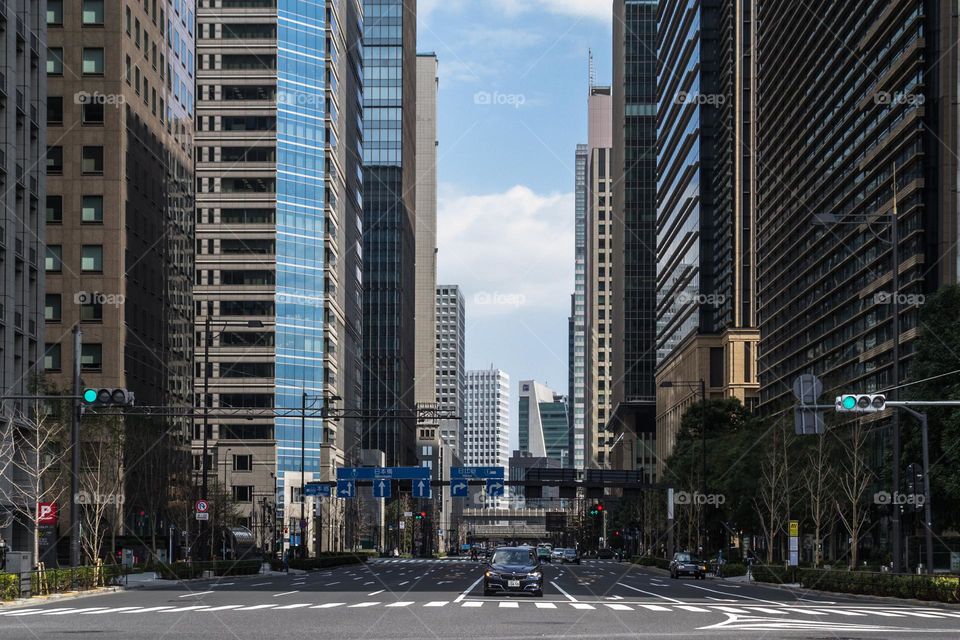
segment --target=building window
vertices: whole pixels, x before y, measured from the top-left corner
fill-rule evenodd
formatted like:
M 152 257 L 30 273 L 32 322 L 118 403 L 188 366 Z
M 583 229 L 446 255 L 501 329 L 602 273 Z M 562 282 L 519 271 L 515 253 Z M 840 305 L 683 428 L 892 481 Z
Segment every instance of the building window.
M 103 316 L 102 307 L 102 303 L 95 301 L 91 301 L 80 305 L 80 321 L 84 323 L 97 323 L 102 322 Z M 87 296 L 88 299 L 93 296 Z
M 102 125 L 104 122 L 104 107 L 102 102 L 95 101 L 93 102 L 88 102 L 82 105 L 82 123 L 85 125 Z
M 58 273 L 62 271 L 62 246 L 58 245 L 49 245 L 46 247 L 45 266 L 45 271 L 47 272 Z
M 47 8 L 46 21 L 48 26 L 62 26 L 63 22 L 63 0 L 47 0 Z
M 233 497 L 236 502 L 252 502 L 253 496 L 253 486 L 247 485 L 233 486 Z
M 82 73 L 85 75 L 103 75 L 104 71 L 104 52 L 103 48 L 84 48 L 82 55 Z
M 62 125 L 63 119 L 63 100 L 62 96 L 48 96 L 47 101 L 47 125 Z
M 47 148 L 46 165 L 48 175 L 61 175 L 63 171 L 63 150 L 62 146 L 50 146 Z
M 61 294 L 45 294 L 45 321 L 50 322 L 61 322 L 62 312 Z
M 59 343 L 47 343 L 44 356 L 44 368 L 48 371 L 57 371 L 61 370 L 61 351 Z
M 84 195 L 82 201 L 82 222 L 87 223 L 103 223 L 103 197 L 100 195 Z
M 104 4 L 103 0 L 83 0 L 82 18 L 82 22 L 84 26 L 98 25 L 102 26 L 104 23 Z
M 81 168 L 83 174 L 94 175 L 103 175 L 103 146 L 84 146 L 82 150 L 82 164 Z
M 81 344 L 81 370 L 86 371 L 98 371 L 102 370 L 102 344 Z
M 103 268 L 103 250 L 102 245 L 83 245 L 82 250 L 81 270 L 84 272 L 102 272 Z
M 60 47 L 51 47 L 47 49 L 47 75 L 56 75 L 58 76 L 63 74 L 63 49 Z
M 48 195 L 46 198 L 46 224 L 58 224 L 62 223 L 63 215 L 63 201 L 62 196 L 56 195 Z
M 252 471 L 253 467 L 253 458 L 251 454 L 244 455 L 233 455 L 233 471 Z

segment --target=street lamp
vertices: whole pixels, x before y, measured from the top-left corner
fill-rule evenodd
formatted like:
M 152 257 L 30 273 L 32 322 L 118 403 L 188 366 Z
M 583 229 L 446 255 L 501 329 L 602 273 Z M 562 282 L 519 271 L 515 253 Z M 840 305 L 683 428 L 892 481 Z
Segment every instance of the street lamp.
M 201 499 L 208 500 L 208 476 L 209 472 L 208 449 L 209 410 L 210 406 L 209 393 L 210 364 L 209 360 L 210 344 L 216 336 L 222 335 L 227 328 L 233 327 L 264 328 L 263 322 L 258 320 L 250 320 L 243 324 L 222 323 L 220 330 L 214 335 L 211 328 L 211 316 L 209 312 L 205 317 L 204 328 L 203 403 L 204 409 L 203 413 L 202 460 Z M 195 545 L 201 549 L 199 554 L 204 555 L 203 545 Z M 208 525 L 204 524 L 201 528 L 206 529 Z M 200 536 L 198 531 L 198 542 Z M 210 542 L 212 546 L 212 535 Z
M 672 388 L 679 385 L 691 388 L 695 385 L 698 387 L 701 404 L 701 457 L 701 494 L 705 499 L 706 491 L 706 398 L 705 382 L 702 378 L 695 381 L 688 381 L 680 380 L 672 381 L 668 380 L 661 382 L 660 388 Z M 698 545 L 702 551 L 703 545 L 702 534 L 702 524 L 698 531 L 700 538 Z

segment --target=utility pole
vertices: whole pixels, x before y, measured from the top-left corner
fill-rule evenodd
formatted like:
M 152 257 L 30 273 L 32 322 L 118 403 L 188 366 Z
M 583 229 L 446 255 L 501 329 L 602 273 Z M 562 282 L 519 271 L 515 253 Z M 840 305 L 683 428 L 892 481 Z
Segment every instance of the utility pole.
M 306 558 L 306 550 L 305 537 L 306 531 L 305 508 L 306 497 L 305 492 L 305 426 L 307 395 L 305 388 L 302 393 L 301 412 L 301 486 L 300 504 L 301 503 L 299 528 L 300 530 L 300 554 L 302 558 Z
M 897 388 L 899 384 L 899 344 L 900 340 L 899 319 L 899 230 L 896 173 L 896 163 L 893 167 L 893 204 L 891 225 L 892 267 L 892 332 L 893 336 L 892 355 L 893 362 L 892 381 L 892 392 L 894 401 L 898 396 Z M 898 412 L 894 411 L 892 417 L 892 434 L 893 438 L 892 493 L 900 491 L 901 432 Z M 902 569 L 901 513 L 899 505 L 894 505 L 892 512 L 892 541 L 893 573 L 900 573 Z
M 208 475 L 209 471 L 208 450 L 209 406 L 210 402 L 209 391 L 210 364 L 209 359 L 210 343 L 212 339 L 210 309 L 207 307 L 204 326 L 204 350 L 203 373 L 203 417 L 202 428 L 201 493 L 201 499 L 208 500 Z M 200 543 L 204 532 L 210 533 L 207 521 L 200 520 L 198 527 L 198 538 L 196 547 L 200 555 L 200 560 L 206 560 L 205 546 Z M 212 544 L 212 534 L 211 539 L 210 544 Z
M 82 407 L 81 400 L 81 367 L 82 331 L 78 323 L 73 329 L 73 395 L 71 417 L 71 510 L 71 528 L 70 547 L 71 567 L 80 567 L 80 506 L 78 502 L 79 486 L 80 451 L 80 423 Z

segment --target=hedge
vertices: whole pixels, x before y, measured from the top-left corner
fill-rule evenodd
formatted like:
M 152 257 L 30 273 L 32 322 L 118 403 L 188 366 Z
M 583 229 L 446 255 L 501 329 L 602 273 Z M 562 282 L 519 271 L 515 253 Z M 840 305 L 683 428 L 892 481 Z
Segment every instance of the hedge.
M 0 575 L 0 599 L 5 600 L 10 600 L 20 598 L 20 583 L 19 576 L 15 574 L 4 573 Z
M 262 565 L 260 560 L 248 561 L 223 561 L 201 562 L 181 562 L 165 565 L 159 565 L 155 568 L 160 578 L 165 579 L 187 579 L 203 577 L 204 572 L 210 571 L 215 576 L 255 575 L 259 573 Z
M 632 563 L 642 566 L 650 566 L 665 570 L 670 570 L 670 559 L 651 556 L 637 556 L 632 559 Z
M 722 566 L 722 574 L 724 578 L 743 576 L 747 574 L 747 566 L 739 563 L 727 563 Z
M 794 582 L 794 577 L 793 568 L 788 568 L 781 565 L 753 565 L 751 572 L 754 581 L 778 584 L 789 584 Z
M 960 603 L 960 576 L 938 576 L 845 571 L 814 569 L 802 569 L 797 572 L 802 587 L 810 589 L 862 595 L 913 599 L 946 603 Z
M 370 558 L 374 556 L 374 552 L 359 551 L 361 552 L 341 553 L 324 553 L 319 556 L 305 559 L 294 558 L 289 561 L 289 567 L 292 569 L 305 570 L 311 570 L 358 563 L 364 563 Z M 276 560 L 271 560 L 271 568 L 276 571 L 283 570 L 283 565 L 282 561 Z

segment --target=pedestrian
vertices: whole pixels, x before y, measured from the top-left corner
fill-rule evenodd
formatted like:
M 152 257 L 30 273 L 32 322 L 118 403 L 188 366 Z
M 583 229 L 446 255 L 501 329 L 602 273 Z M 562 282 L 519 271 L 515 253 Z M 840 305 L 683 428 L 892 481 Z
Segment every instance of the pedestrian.
M 290 553 L 289 549 L 284 551 L 283 558 L 283 568 L 285 573 L 289 573 L 289 569 Z

